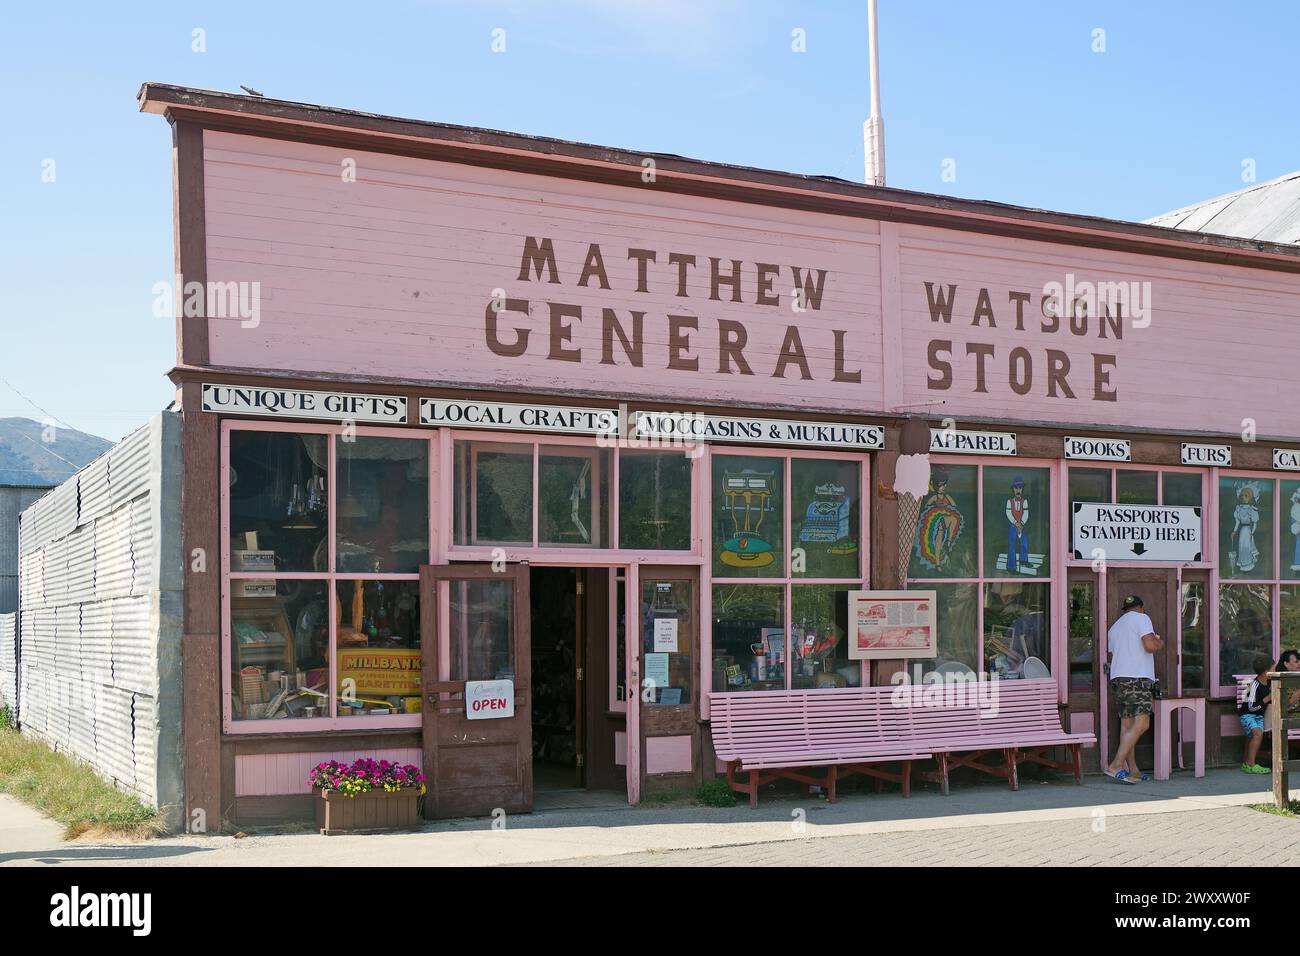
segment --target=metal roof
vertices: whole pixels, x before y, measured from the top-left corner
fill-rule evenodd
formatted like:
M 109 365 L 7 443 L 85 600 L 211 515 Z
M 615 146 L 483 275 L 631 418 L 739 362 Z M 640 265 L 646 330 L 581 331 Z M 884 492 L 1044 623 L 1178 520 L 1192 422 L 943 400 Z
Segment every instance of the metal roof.
M 1168 227 L 1208 234 L 1285 244 L 1300 244 L 1300 170 L 1267 182 L 1252 185 L 1240 190 L 1178 209 L 1146 220 L 1148 224 Z

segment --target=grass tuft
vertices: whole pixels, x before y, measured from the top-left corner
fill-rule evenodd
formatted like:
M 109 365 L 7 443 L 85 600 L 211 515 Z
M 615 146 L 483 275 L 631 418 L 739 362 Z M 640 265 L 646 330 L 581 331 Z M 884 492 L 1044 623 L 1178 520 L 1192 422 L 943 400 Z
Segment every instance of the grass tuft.
M 0 728 L 0 790 L 42 811 L 64 826 L 65 840 L 87 835 L 145 837 L 164 832 L 156 811 L 135 797 L 119 791 L 103 780 L 86 764 L 66 754 L 55 752 L 43 743 L 23 736 L 9 725 Z

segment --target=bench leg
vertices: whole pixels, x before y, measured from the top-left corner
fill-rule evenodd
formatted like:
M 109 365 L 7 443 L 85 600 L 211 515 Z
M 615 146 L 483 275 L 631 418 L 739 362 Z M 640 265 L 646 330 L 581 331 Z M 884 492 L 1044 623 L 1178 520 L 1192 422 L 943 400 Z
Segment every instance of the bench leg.
M 946 753 L 940 753 L 936 755 L 938 764 L 941 792 L 945 796 L 949 794 L 949 769 L 947 755 Z
M 1018 791 L 1019 787 L 1018 772 L 1018 757 L 1016 748 L 1007 748 L 1005 751 L 1007 762 L 1007 769 L 1009 785 L 1012 791 Z
M 906 798 L 910 796 L 910 783 L 912 763 L 909 759 L 902 762 L 902 779 L 901 783 L 903 796 Z
M 749 795 L 750 809 L 757 808 L 758 786 L 758 777 L 756 771 L 747 771 L 747 780 L 743 783 L 736 779 L 736 771 L 738 767 L 739 761 L 729 761 L 726 766 L 726 778 L 729 786 L 733 791 Z
M 838 765 L 831 765 L 828 769 L 827 777 L 828 799 L 828 803 L 835 803 L 837 795 Z
M 1081 745 L 1075 743 L 1072 747 L 1073 752 L 1072 757 L 1073 769 L 1077 785 L 1082 785 L 1081 754 Z

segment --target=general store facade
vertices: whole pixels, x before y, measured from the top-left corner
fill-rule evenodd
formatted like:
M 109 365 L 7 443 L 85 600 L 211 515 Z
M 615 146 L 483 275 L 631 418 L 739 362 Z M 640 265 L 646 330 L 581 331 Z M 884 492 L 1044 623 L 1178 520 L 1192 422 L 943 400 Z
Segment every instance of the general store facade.
M 620 790 L 634 803 L 649 791 L 695 784 L 717 772 L 707 725 L 713 696 L 887 683 L 949 665 L 1014 680 L 1037 658 L 1058 682 L 1065 728 L 1115 738 L 1103 671 L 1105 629 L 1125 593 L 1140 593 L 1170 646 L 1157 664 L 1166 695 L 1207 699 L 1205 728 L 1183 724 L 1182 740 L 1203 732 L 1212 763 L 1235 760 L 1234 680 L 1254 655 L 1300 644 L 1300 389 L 1293 374 L 1300 257 L 1291 249 L 1136 225 L 170 86 L 146 85 L 141 105 L 174 127 L 177 274 L 202 289 L 255 290 L 256 310 L 180 309 L 175 381 L 182 415 L 185 805 L 244 821 L 292 815 L 307 807 L 306 767 L 335 755 L 374 752 L 425 764 L 435 816 L 531 808 L 535 789 L 563 786 Z M 862 662 L 848 656 L 847 593 L 905 586 L 938 593 L 938 657 Z M 930 477 L 913 534 L 893 486 L 902 430 L 909 417 L 930 428 Z

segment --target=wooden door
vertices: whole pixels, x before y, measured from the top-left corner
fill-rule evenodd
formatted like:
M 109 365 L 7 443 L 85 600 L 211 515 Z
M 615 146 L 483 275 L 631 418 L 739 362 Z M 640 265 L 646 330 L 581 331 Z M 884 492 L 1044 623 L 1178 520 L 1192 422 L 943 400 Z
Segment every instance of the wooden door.
M 530 603 L 528 565 L 518 564 L 499 571 L 488 565 L 423 566 L 421 572 L 423 646 L 428 649 L 422 662 L 424 770 L 427 778 L 426 817 L 439 818 L 531 810 L 533 797 L 531 747 Z M 507 700 L 513 700 L 513 715 L 508 714 Z
M 687 787 L 692 790 L 700 783 L 701 748 L 698 693 L 699 625 L 698 586 L 699 570 L 692 567 L 640 567 L 637 594 L 628 594 L 629 609 L 636 607 L 640 639 L 629 633 L 628 648 L 639 647 L 641 687 L 638 703 L 639 762 L 641 778 L 648 793 Z
M 1164 648 L 1155 655 L 1155 672 L 1164 696 L 1174 696 L 1178 649 L 1177 630 L 1177 571 L 1170 569 L 1113 568 L 1108 571 L 1107 590 L 1107 612 L 1105 621 L 1107 629 L 1120 617 L 1123 599 L 1131 593 L 1143 598 L 1145 612 L 1151 618 L 1155 633 L 1166 640 Z M 1153 759 L 1153 733 L 1149 730 L 1139 743 L 1136 755 L 1140 768 L 1150 769 Z M 1112 757 L 1119 738 L 1119 718 L 1112 694 L 1109 703 L 1109 744 Z
M 1067 696 L 1069 714 L 1086 714 L 1091 716 L 1090 732 L 1100 734 L 1100 695 L 1106 688 L 1101 666 L 1101 636 L 1105 629 L 1099 601 L 1098 575 L 1089 569 L 1071 568 L 1068 573 L 1067 628 Z M 1083 752 L 1086 769 L 1095 770 L 1100 748 L 1091 748 Z

